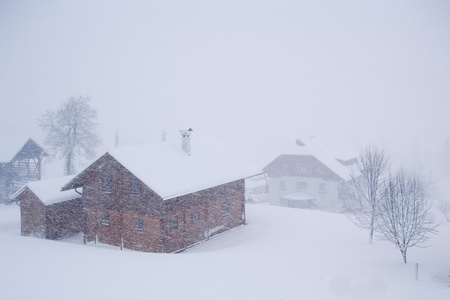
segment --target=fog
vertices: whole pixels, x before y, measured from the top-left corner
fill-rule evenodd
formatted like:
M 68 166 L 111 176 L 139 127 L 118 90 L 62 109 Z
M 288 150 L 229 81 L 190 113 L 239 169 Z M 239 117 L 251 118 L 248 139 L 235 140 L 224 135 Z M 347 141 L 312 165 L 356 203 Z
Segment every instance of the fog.
M 163 129 L 174 137 L 179 129 L 193 128 L 195 133 L 217 136 L 261 163 L 298 137 L 317 136 L 348 144 L 358 150 L 369 143 L 378 145 L 397 158 L 422 160 L 436 166 L 449 138 L 450 86 L 450 2 L 442 0 L 344 1 L 97 1 L 0 1 L 0 136 L 31 136 L 42 142 L 43 135 L 36 121 L 47 109 L 54 110 L 70 96 L 89 95 L 99 116 L 99 132 L 103 142 L 99 154 L 114 146 L 114 138 L 117 130 L 123 145 L 159 140 Z

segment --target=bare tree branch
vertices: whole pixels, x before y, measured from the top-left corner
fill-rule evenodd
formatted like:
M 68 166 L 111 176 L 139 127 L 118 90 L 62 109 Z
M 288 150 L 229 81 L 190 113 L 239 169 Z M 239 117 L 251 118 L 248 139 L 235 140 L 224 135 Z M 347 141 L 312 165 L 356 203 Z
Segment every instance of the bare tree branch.
M 388 240 L 398 247 L 405 263 L 407 262 L 406 255 L 408 248 L 421 245 L 429 239 L 431 234 L 437 233 L 433 218 L 430 213 L 431 205 L 428 200 L 423 181 L 416 173 L 407 174 L 401 168 L 394 177 L 391 174 L 384 184 L 383 191 L 380 203 L 380 212 L 377 222 L 377 231 L 381 233 L 384 239 Z
M 346 210 L 349 217 L 356 225 L 369 230 L 369 240 L 372 242 L 375 227 L 379 212 L 378 207 L 380 199 L 380 189 L 383 177 L 389 168 L 389 158 L 385 155 L 384 151 L 372 146 L 369 146 L 359 154 L 357 169 L 352 171 L 350 184 L 353 189 L 351 199 L 347 204 Z

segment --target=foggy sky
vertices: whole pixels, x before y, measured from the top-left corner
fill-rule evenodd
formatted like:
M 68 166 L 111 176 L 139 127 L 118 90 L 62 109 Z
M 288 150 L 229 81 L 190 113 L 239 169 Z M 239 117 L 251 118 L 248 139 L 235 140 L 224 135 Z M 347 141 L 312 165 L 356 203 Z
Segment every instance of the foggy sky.
M 0 1 L 0 136 L 32 136 L 42 141 L 42 133 L 35 122 L 47 109 L 54 110 L 69 97 L 75 95 L 89 95 L 99 115 L 99 130 L 103 143 L 98 155 L 113 146 L 115 133 L 118 129 L 122 145 L 159 140 L 163 128 L 174 136 L 179 129 L 193 128 L 195 133 L 217 136 L 247 153 L 277 151 L 300 136 L 324 136 L 360 147 L 368 143 L 378 144 L 393 152 L 438 153 L 449 136 L 450 88 L 450 2 L 441 0 L 356 1 L 195 1 L 46 1 Z

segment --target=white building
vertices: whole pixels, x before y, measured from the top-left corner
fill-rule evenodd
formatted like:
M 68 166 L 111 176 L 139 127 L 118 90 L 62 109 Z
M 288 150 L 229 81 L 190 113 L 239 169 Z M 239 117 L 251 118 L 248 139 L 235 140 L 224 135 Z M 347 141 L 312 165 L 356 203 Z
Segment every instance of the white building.
M 351 166 L 357 162 L 356 156 L 348 157 L 343 156 L 339 157 L 329 154 L 332 152 L 327 145 L 316 143 L 315 140 L 307 140 L 308 145 L 298 139 L 295 148 L 291 149 L 288 153 L 280 155 L 262 170 L 267 174 L 269 185 L 269 200 L 272 205 L 276 205 L 300 208 L 316 208 L 321 210 L 334 211 L 340 211 L 343 203 L 347 196 L 347 183 L 350 179 L 351 170 Z

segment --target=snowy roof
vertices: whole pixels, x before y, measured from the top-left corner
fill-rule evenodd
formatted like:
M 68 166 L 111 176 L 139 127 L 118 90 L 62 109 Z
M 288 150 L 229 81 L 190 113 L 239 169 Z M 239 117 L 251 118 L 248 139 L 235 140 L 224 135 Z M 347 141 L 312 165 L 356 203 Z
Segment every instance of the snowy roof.
M 73 179 L 74 176 L 66 176 L 62 177 L 46 180 L 29 182 L 28 184 L 24 186 L 11 196 L 12 201 L 19 196 L 27 187 L 46 205 L 50 205 L 74 199 L 80 198 L 82 196 L 74 191 L 76 190 L 61 191 L 61 187 L 68 182 Z
M 331 145 L 325 142 L 312 138 L 300 141 L 303 143 L 293 143 L 291 147 L 286 151 L 288 152 L 284 154 L 303 155 L 310 155 L 316 158 L 329 168 L 340 177 L 344 180 L 347 181 L 351 179 L 352 168 L 348 166 L 345 166 L 336 159 L 349 160 L 358 156 L 357 155 L 356 152 L 350 148 L 338 147 L 328 146 Z M 302 147 L 298 144 L 303 144 Z M 299 142 L 300 140 L 296 140 Z
M 204 138 L 195 135 L 191 139 L 191 155 L 187 155 L 182 149 L 180 140 L 153 143 L 116 148 L 108 153 L 139 179 L 162 198 L 166 200 L 223 184 L 257 175 L 262 173 L 261 169 L 250 164 L 235 152 L 217 139 L 213 138 Z
M 294 192 L 296 193 L 287 194 L 289 195 L 285 195 L 282 197 L 289 200 L 302 201 L 309 200 L 313 200 L 316 198 L 306 193 L 302 192 Z
M 22 150 L 26 143 L 30 140 L 44 151 L 42 147 L 36 142 L 33 139 L 24 137 L 1 137 L 0 139 L 1 143 L 0 150 L 0 162 L 9 162 Z
M 1 139 L 0 156 L 0 162 L 10 162 L 14 157 L 22 148 L 25 144 L 27 142 L 28 138 L 20 137 L 2 137 Z

